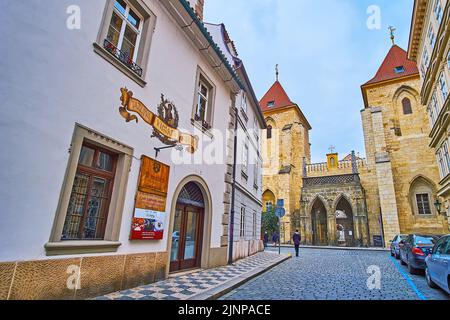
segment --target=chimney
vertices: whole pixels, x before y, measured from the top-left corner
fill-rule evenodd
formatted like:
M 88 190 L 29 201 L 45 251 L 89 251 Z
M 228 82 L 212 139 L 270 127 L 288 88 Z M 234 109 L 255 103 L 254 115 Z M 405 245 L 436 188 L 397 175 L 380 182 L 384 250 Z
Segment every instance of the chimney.
M 204 4 L 204 0 L 194 0 L 195 4 L 194 6 L 195 12 L 201 21 L 203 21 Z

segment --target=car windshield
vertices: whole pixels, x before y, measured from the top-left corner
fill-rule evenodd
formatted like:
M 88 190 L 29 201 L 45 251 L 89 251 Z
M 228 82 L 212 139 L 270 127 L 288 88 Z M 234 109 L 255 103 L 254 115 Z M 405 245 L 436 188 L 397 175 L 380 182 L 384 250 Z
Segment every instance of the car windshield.
M 435 242 L 436 241 L 434 237 L 418 236 L 416 236 L 415 239 L 415 243 L 418 245 L 433 245 Z
M 406 235 L 399 235 L 399 240 L 406 240 L 408 236 Z

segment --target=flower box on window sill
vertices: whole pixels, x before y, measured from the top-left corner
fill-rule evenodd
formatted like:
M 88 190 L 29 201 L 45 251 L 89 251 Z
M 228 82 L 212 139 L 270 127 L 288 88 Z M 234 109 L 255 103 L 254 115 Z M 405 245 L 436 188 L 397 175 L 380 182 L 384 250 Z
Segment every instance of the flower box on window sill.
M 198 118 L 196 115 L 194 119 L 191 119 L 191 124 L 192 124 L 204 133 L 208 135 L 208 136 L 212 138 L 213 136 L 212 132 L 211 131 L 212 127 L 205 121 L 197 120 Z
M 147 83 L 143 78 L 143 72 L 139 71 L 139 74 L 134 71 L 123 62 L 115 55 L 110 50 L 105 48 L 105 43 L 101 46 L 98 42 L 93 43 L 94 51 L 96 53 L 110 63 L 120 71 L 137 83 L 140 87 L 145 87 Z M 141 74 L 141 76 L 138 75 Z

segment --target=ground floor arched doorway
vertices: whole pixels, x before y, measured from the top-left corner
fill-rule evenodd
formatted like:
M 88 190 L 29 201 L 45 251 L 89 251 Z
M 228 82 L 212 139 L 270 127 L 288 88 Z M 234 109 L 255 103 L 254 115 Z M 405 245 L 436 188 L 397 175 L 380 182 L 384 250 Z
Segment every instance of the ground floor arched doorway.
M 348 200 L 343 197 L 339 201 L 336 207 L 336 217 L 337 239 L 338 245 L 343 246 L 355 246 L 355 241 L 353 215 L 353 211 L 351 206 Z
M 196 268 L 201 266 L 201 262 L 203 239 L 203 235 L 205 215 L 205 203 L 201 189 L 195 182 L 188 182 L 182 189 L 178 197 L 174 217 L 172 239 L 172 244 L 170 252 L 170 272 L 174 272 L 184 270 Z
M 314 203 L 311 212 L 313 245 L 328 245 L 328 232 L 327 213 L 326 209 L 323 203 L 319 198 Z

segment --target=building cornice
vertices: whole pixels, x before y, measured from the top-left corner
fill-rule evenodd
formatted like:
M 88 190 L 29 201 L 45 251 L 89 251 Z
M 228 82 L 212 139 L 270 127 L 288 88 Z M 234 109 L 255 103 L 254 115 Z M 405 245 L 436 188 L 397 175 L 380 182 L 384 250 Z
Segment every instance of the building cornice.
M 214 69 L 225 83 L 229 86 L 233 93 L 237 94 L 244 87 L 241 82 L 232 66 L 218 46 L 214 41 L 211 35 L 197 15 L 194 10 L 186 0 L 160 0 L 161 5 L 166 8 L 166 9 L 193 44 L 205 58 L 213 69 Z
M 421 34 L 422 36 L 425 21 L 427 6 L 427 0 L 415 0 L 411 22 L 409 43 L 408 50 L 408 59 L 412 60 L 417 61 L 417 56 L 420 46 Z
M 300 117 L 304 122 L 309 130 L 312 130 L 312 128 L 310 124 L 304 115 L 300 108 L 297 104 L 292 104 L 294 105 L 290 105 L 283 107 L 277 108 L 273 110 L 268 110 L 263 112 L 264 117 L 266 117 L 270 116 L 274 114 L 282 113 L 291 109 L 293 109 L 297 111 Z
M 434 85 L 438 76 L 440 70 L 441 64 L 440 62 L 444 59 L 445 50 L 450 36 L 450 28 L 449 24 L 450 20 L 450 0 L 447 4 L 443 14 L 443 19 L 436 37 L 437 40 L 434 47 L 430 60 L 430 67 L 428 68 L 424 77 L 423 83 L 420 95 L 421 95 L 421 103 L 425 105 L 427 104 L 434 88 Z
M 409 81 L 416 79 L 420 79 L 420 75 L 416 72 L 415 74 L 383 81 L 370 84 L 366 84 L 361 86 L 361 90 L 363 97 L 365 108 L 369 108 L 368 101 L 366 91 L 373 88 L 385 86 L 393 84 L 400 82 L 404 82 Z
M 450 98 L 447 98 L 445 103 L 441 110 L 435 123 L 429 135 L 431 139 L 430 146 L 431 148 L 435 148 L 439 147 L 439 143 L 442 137 L 447 131 L 447 127 L 449 126 L 450 122 Z

